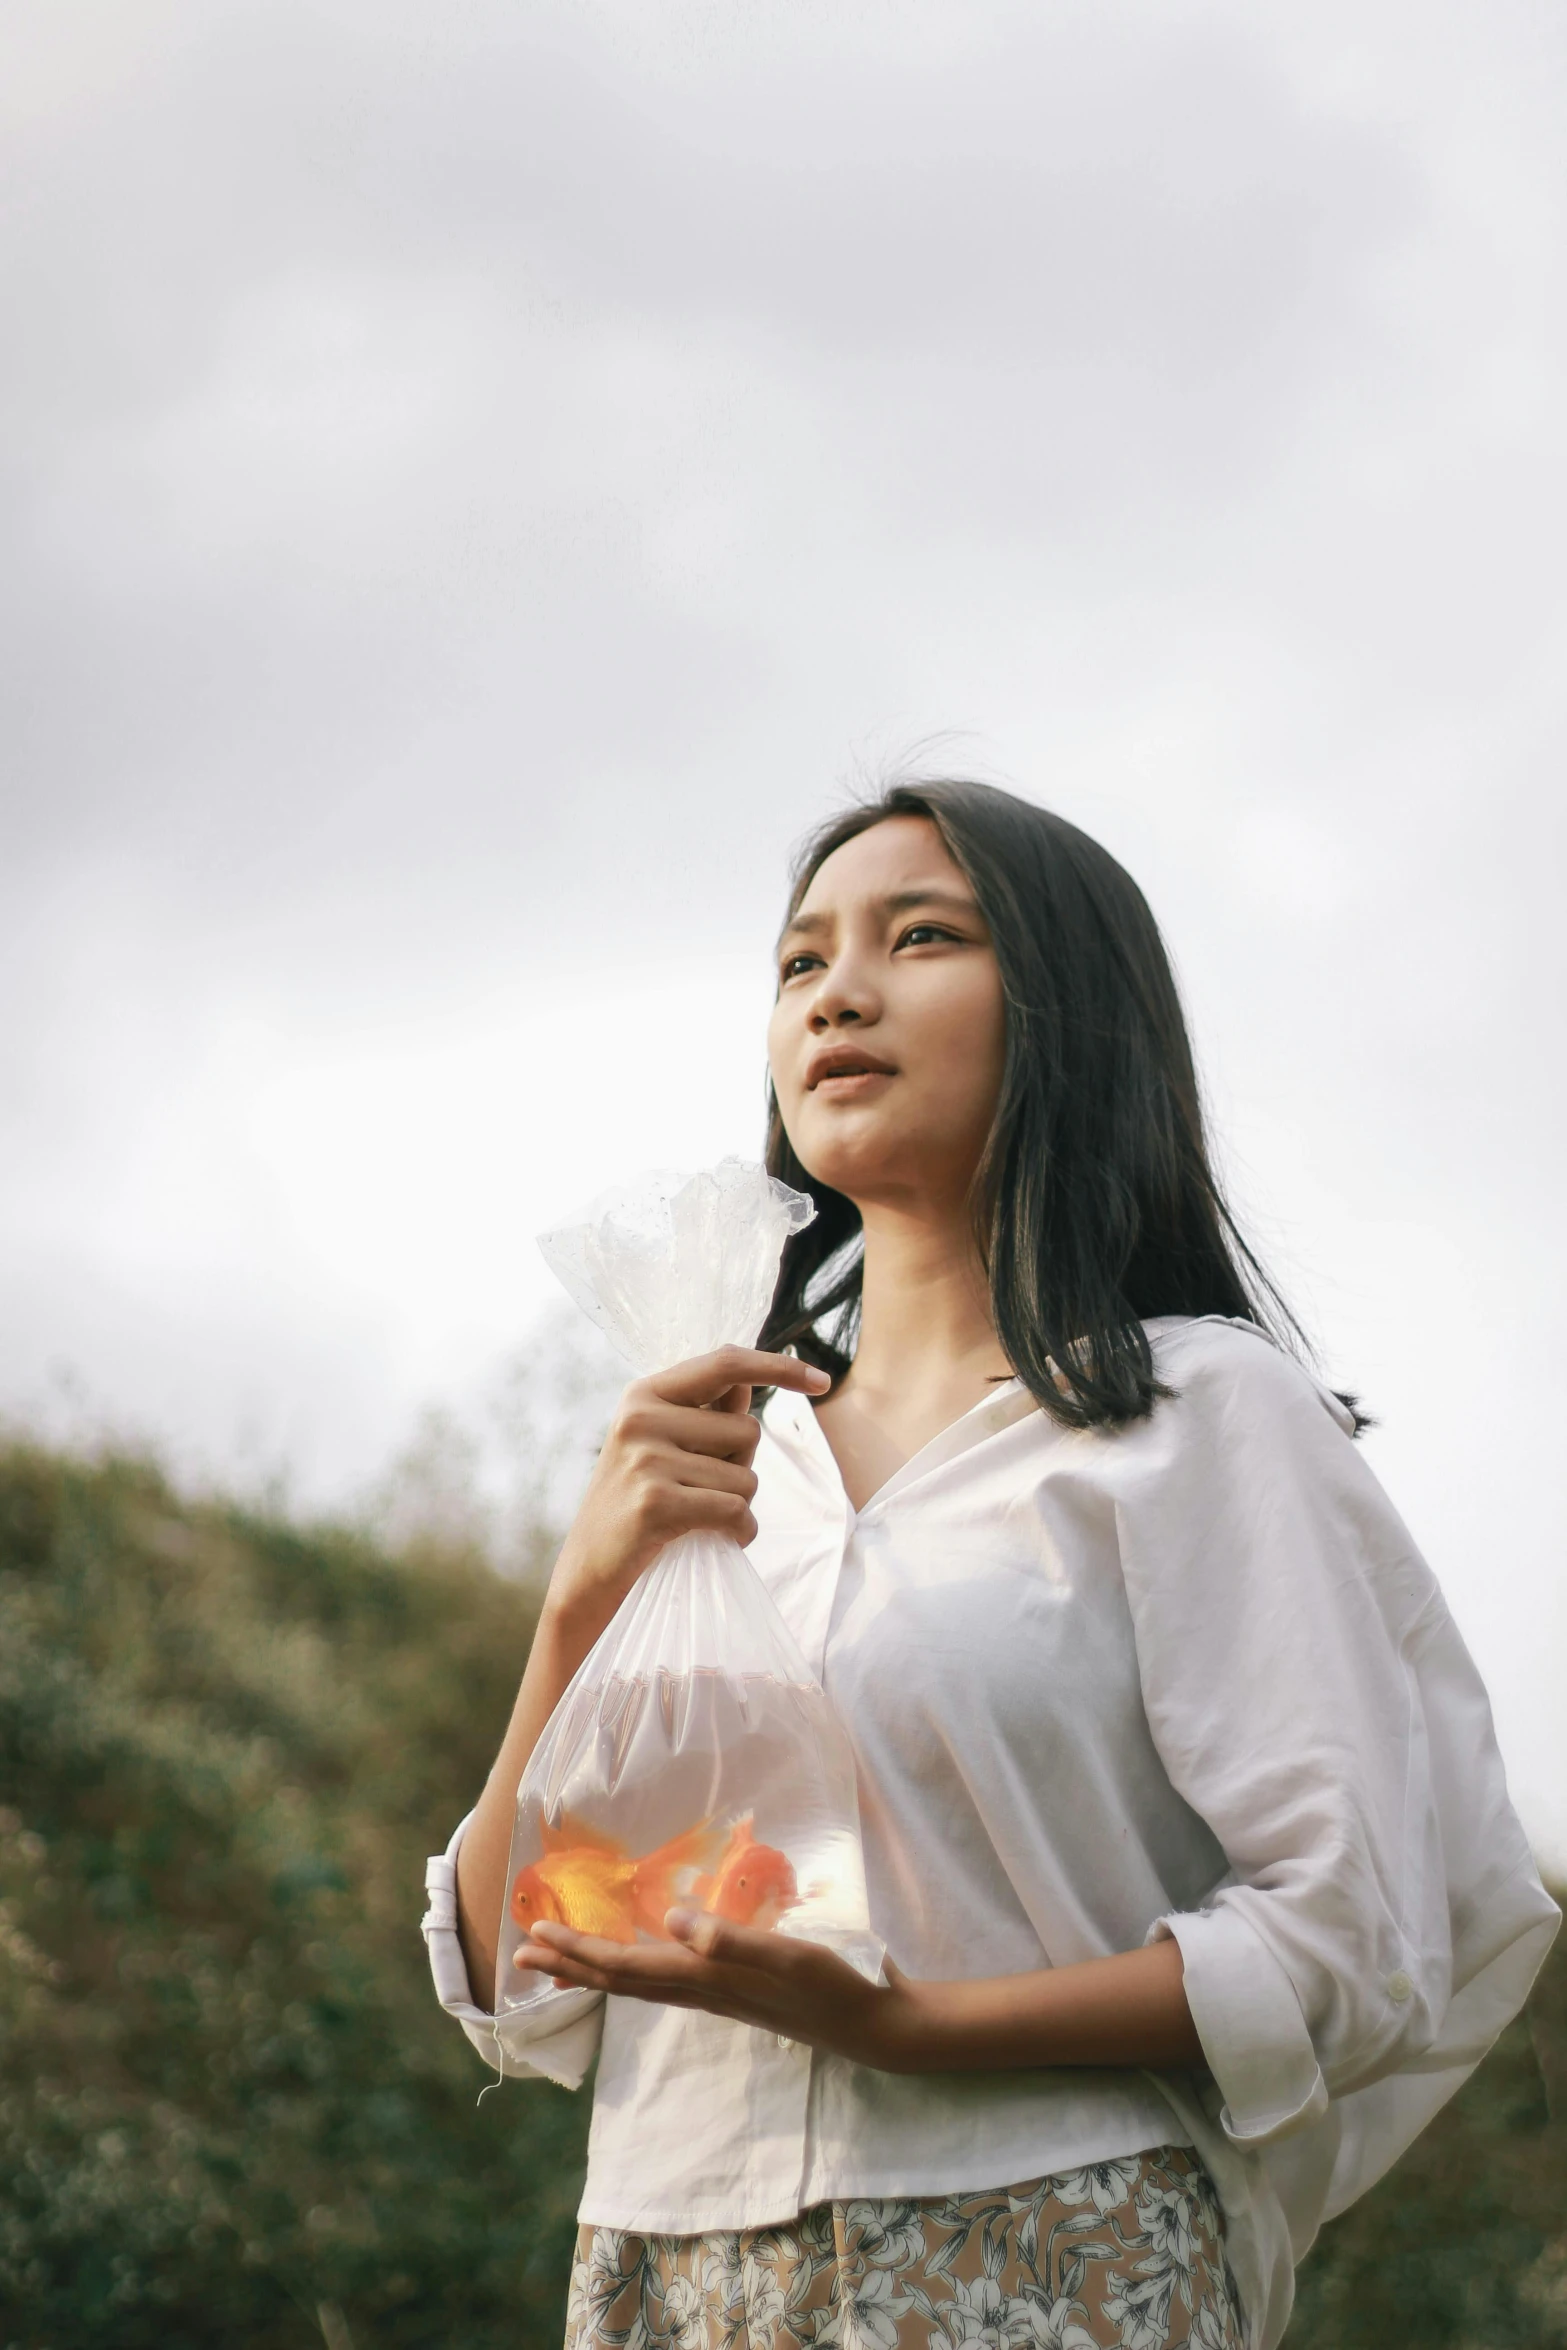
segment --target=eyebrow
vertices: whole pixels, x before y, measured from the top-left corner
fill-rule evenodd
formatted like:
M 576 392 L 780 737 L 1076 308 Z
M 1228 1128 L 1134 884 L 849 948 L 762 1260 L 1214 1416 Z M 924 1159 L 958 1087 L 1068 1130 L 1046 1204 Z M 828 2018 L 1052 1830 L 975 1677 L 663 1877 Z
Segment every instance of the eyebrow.
M 879 901 L 880 910 L 886 915 L 892 916 L 924 907 L 944 908 L 971 916 L 978 915 L 979 909 L 974 898 L 933 887 L 921 887 L 894 893 Z M 824 913 L 801 913 L 790 920 L 780 935 L 780 945 L 790 937 L 816 935 L 830 926 L 832 917 Z

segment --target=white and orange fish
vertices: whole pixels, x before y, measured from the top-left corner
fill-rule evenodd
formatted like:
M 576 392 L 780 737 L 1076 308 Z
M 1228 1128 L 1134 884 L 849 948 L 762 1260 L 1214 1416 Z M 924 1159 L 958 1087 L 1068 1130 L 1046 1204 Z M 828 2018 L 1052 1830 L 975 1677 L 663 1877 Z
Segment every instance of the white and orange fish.
M 663 1921 L 668 1910 L 683 1899 L 699 1898 L 697 1888 L 708 1883 L 719 1832 L 706 1821 L 644 1856 L 632 1857 L 618 1841 L 563 1813 L 559 1828 L 542 1825 L 544 1852 L 540 1860 L 518 1872 L 511 1890 L 509 1908 L 512 1921 L 526 1932 L 540 1922 L 553 1922 L 624 1944 L 634 1943 L 640 1933 L 659 1939 L 670 1939 Z
M 799 1899 L 796 1876 L 792 1865 L 783 1851 L 755 1840 L 753 1815 L 747 1815 L 734 1823 L 727 1845 L 712 1879 L 699 1888 L 704 1907 L 712 1914 L 733 1923 L 768 1931 Z

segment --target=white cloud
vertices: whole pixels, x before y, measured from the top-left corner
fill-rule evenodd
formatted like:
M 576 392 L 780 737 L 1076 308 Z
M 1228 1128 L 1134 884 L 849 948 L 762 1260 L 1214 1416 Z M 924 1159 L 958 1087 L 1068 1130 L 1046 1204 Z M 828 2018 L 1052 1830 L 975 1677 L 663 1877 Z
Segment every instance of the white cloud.
M 1533 1823 L 1567 1860 L 1561 1729 L 1560 1075 L 1564 506 L 1560 43 L 1531 5 L 1067 6 L 592 0 L 536 6 L 90 4 L 70 16 L 30 0 L 0 30 L 0 120 L 27 193 L 0 241 L 9 348 L 0 397 L 0 611 L 13 687 L 3 747 L 0 1401 L 39 1396 L 67 1358 L 106 1407 L 212 1457 L 292 1455 L 309 1492 L 349 1491 L 389 1455 L 426 1397 L 468 1392 L 543 1299 L 527 1235 L 623 1165 L 703 1157 L 754 1136 L 756 1004 L 787 848 L 861 750 L 956 726 L 971 755 L 1099 833 L 1142 879 L 1175 945 L 1243 1191 L 1344 1374 L 1383 1412 L 1376 1455 L 1483 1653 Z

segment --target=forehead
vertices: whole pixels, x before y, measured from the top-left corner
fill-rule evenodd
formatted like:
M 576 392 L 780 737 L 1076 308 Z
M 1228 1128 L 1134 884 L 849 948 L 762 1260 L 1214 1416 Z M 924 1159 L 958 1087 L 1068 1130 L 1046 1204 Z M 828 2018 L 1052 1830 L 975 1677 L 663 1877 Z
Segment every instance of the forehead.
M 971 895 L 966 880 L 948 852 L 930 818 L 902 814 L 882 820 L 833 851 L 817 870 L 800 904 L 799 913 L 834 911 L 862 899 L 879 899 L 929 886 L 949 894 Z

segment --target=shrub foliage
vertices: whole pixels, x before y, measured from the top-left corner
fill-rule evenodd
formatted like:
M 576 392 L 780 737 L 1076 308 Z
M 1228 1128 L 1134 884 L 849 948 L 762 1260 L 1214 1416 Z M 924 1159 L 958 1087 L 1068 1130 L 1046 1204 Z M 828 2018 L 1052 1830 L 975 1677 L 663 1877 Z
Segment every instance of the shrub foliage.
M 121 1457 L 87 1465 L 19 1446 L 0 1456 L 0 2264 L 1 2337 L 25 2350 L 291 2350 L 305 2344 L 523 2350 L 558 2339 L 586 2103 L 541 2084 L 479 2097 L 485 2068 L 433 2003 L 418 1930 L 424 1856 L 441 1845 L 483 1781 L 531 1632 L 526 1601 L 472 1555 L 381 1556 L 362 1538 L 178 1499 L 154 1467 Z

